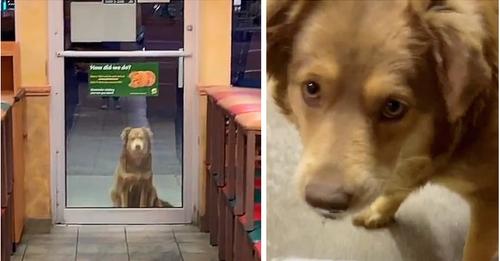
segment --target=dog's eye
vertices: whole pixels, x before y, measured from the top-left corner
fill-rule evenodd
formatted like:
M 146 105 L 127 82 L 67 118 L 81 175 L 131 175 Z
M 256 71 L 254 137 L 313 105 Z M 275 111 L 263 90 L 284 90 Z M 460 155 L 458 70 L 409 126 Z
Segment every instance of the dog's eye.
M 393 99 L 389 99 L 385 104 L 382 112 L 382 116 L 386 119 L 390 119 L 392 120 L 401 118 L 406 112 L 407 111 L 407 107 L 403 102 Z
M 307 104 L 311 106 L 314 106 L 319 104 L 320 92 L 320 86 L 317 82 L 311 81 L 307 81 L 303 86 L 303 96 L 306 103 Z
M 309 81 L 311 82 L 307 82 L 305 86 L 305 90 L 309 96 L 314 97 L 319 96 L 320 88 L 319 84 L 313 81 Z

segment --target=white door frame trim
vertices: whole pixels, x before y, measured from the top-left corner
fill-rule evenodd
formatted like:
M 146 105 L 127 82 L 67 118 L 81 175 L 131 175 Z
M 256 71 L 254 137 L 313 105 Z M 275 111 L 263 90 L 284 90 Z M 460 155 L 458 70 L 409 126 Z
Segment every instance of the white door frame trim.
M 51 195 L 52 217 L 53 223 L 102 224 L 134 224 L 187 223 L 193 222 L 198 208 L 199 150 L 199 96 L 197 87 L 198 79 L 198 37 L 199 1 L 184 0 L 184 52 L 190 55 L 184 56 L 184 103 L 183 190 L 183 208 L 163 209 L 129 209 L 65 208 L 66 197 L 65 148 L 64 128 L 65 124 L 64 113 L 65 106 L 64 101 L 64 57 L 58 56 L 64 49 L 64 25 L 63 0 L 48 1 L 48 23 L 49 53 L 48 57 L 49 71 L 49 81 L 51 86 L 50 103 L 50 113 Z

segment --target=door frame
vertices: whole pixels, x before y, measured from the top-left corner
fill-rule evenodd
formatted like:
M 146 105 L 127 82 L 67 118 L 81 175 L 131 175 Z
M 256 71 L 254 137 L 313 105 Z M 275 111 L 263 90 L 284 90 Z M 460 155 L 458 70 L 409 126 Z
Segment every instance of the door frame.
M 184 0 L 184 52 L 189 55 L 184 57 L 184 82 L 183 149 L 183 208 L 160 209 L 156 208 L 129 209 L 113 208 L 66 208 L 65 138 L 64 134 L 65 118 L 63 113 L 65 108 L 64 75 L 64 57 L 59 56 L 58 52 L 64 51 L 64 10 L 63 1 L 48 1 L 48 26 L 49 40 L 48 77 L 51 88 L 50 101 L 50 117 L 51 191 L 52 223 L 79 224 L 166 224 L 189 223 L 195 221 L 195 215 L 198 208 L 199 150 L 199 96 L 197 87 L 198 77 L 198 39 L 199 1 Z

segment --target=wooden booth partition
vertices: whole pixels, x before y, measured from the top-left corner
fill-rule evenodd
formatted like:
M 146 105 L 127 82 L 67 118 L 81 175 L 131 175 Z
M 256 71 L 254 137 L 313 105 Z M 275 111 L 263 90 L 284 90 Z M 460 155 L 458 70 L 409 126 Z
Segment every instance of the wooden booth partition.
M 1 42 L 1 88 L 2 130 L 6 130 L 2 135 L 2 141 L 6 141 L 9 146 L 2 147 L 2 153 L 6 152 L 6 159 L 11 162 L 2 162 L 2 170 L 4 170 L 4 164 L 10 165 L 10 173 L 2 173 L 2 181 L 4 181 L 3 176 L 10 174 L 12 175 L 11 204 L 5 204 L 10 209 L 6 209 L 6 213 L 12 217 L 10 226 L 2 226 L 11 231 L 13 243 L 19 243 L 22 235 L 25 221 L 24 186 L 24 176 L 25 170 L 24 163 L 24 151 L 26 135 L 25 122 L 25 106 L 26 106 L 24 89 L 20 88 L 20 53 L 18 43 L 14 42 Z
M 198 84 L 197 87 L 200 97 L 199 103 L 200 125 L 199 131 L 200 131 L 199 137 L 200 157 L 200 169 L 199 190 L 199 218 L 198 222 L 200 226 L 200 231 L 205 232 L 209 232 L 209 227 L 208 208 L 207 204 L 210 204 L 207 201 L 208 189 L 207 191 L 208 181 L 207 158 L 207 127 L 208 121 L 207 107 L 208 103 L 207 96 L 207 89 L 212 88 L 219 88 L 223 87 L 230 88 L 232 87 L 229 85 L 202 85 Z

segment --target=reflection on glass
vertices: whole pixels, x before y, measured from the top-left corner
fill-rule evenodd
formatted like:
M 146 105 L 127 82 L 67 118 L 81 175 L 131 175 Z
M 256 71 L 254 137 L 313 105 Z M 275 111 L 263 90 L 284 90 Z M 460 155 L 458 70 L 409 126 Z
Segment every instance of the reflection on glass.
M 146 59 L 114 58 L 91 59 L 87 58 L 67 58 L 66 63 L 66 86 L 65 90 L 66 106 L 67 207 L 182 207 L 182 158 L 183 94 L 182 89 L 177 88 L 177 58 Z M 158 96 L 144 97 L 103 97 L 90 95 L 88 84 L 88 68 L 91 63 L 112 63 L 159 62 L 159 91 Z

